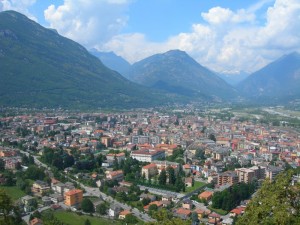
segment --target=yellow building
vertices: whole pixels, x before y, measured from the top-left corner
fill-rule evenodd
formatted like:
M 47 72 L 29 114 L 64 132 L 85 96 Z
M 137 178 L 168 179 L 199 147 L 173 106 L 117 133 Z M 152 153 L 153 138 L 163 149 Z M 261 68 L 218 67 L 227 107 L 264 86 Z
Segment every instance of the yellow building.
M 67 192 L 65 192 L 64 197 L 65 200 L 64 201 L 65 205 L 74 207 L 78 207 L 81 203 L 83 198 L 83 191 L 79 189 L 75 189 L 71 190 Z

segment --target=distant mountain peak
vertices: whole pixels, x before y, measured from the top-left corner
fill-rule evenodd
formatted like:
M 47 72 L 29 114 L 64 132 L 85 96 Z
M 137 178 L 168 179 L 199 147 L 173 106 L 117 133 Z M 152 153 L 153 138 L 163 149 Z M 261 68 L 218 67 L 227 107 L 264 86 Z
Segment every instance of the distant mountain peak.
M 156 54 L 142 60 L 133 64 L 131 68 L 127 74 L 127 78 L 135 82 L 149 87 L 153 87 L 174 93 L 192 97 L 207 96 L 217 96 L 222 97 L 235 95 L 235 90 L 223 80 L 206 68 L 201 65 L 185 52 L 177 49 L 175 50 L 171 50 L 164 53 Z
M 300 54 L 297 52 L 292 52 L 282 56 L 278 59 L 274 61 L 252 74 L 238 85 L 239 89 L 247 96 L 254 97 L 274 98 L 284 100 L 284 101 L 289 98 L 300 97 L 300 81 L 299 77 L 300 71 Z
M 130 64 L 130 63 L 120 56 L 119 56 L 112 51 L 108 52 L 102 52 L 97 50 L 97 49 L 94 48 L 90 50 L 90 53 L 100 59 L 104 65 L 111 69 L 116 71 L 122 75 L 124 75 L 129 69 L 131 65 Z

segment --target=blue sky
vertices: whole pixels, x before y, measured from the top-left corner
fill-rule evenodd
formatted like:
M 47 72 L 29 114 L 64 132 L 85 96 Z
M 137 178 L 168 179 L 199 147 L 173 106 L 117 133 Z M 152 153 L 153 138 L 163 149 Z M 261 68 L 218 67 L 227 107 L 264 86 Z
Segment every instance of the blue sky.
M 23 13 L 44 26 L 54 28 L 62 35 L 72 39 L 88 48 L 96 48 L 100 51 L 112 51 L 133 63 L 153 54 L 160 53 L 173 49 L 179 49 L 185 51 L 203 65 L 219 72 L 237 73 L 242 70 L 252 72 L 287 53 L 300 50 L 300 0 L 225 0 L 221 1 L 213 0 L 57 0 L 53 1 L 43 0 L 0 0 L 0 10 L 7 10 L 12 9 Z

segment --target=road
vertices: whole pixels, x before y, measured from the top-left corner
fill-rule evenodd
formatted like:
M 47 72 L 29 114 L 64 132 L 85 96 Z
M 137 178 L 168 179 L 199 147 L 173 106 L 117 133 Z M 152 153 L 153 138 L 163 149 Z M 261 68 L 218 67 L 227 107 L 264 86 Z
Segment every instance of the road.
M 88 195 L 99 197 L 106 201 L 110 202 L 111 203 L 115 206 L 117 206 L 126 210 L 130 210 L 133 214 L 135 216 L 141 220 L 147 222 L 156 221 L 153 219 L 147 214 L 140 211 L 136 208 L 132 208 L 132 207 L 128 205 L 117 201 L 111 197 L 102 192 L 100 192 L 99 188 L 95 188 L 86 186 L 83 184 L 69 177 L 66 177 L 72 181 L 76 182 L 84 189 Z M 33 155 L 35 164 L 41 167 L 43 167 L 47 169 L 49 169 L 47 165 L 39 161 L 37 157 Z M 30 153 L 23 151 L 19 151 L 22 153 L 27 155 L 28 157 L 30 154 Z

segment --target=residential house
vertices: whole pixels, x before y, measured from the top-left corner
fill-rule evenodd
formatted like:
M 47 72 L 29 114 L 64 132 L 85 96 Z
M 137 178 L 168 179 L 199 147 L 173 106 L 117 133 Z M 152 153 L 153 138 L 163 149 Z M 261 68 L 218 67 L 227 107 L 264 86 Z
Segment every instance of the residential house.
M 175 212 L 174 215 L 180 218 L 186 220 L 187 218 L 188 220 L 192 212 L 190 211 L 192 210 L 182 208 L 178 208 Z
M 198 196 L 199 199 L 202 200 L 210 201 L 213 195 L 213 192 L 209 191 L 205 191 L 200 194 Z
M 50 190 L 50 187 L 46 182 L 38 180 L 34 182 L 32 186 L 31 191 L 32 191 L 34 195 L 41 196 Z
M 120 211 L 121 213 L 121 208 L 117 206 L 114 206 L 110 208 L 108 212 L 109 217 L 114 218 L 114 219 L 118 218 Z
M 118 162 L 119 163 L 124 160 L 125 160 L 125 153 L 123 152 L 121 153 L 115 154 L 111 153 L 106 155 L 108 161 L 114 161 L 116 159 Z
M 35 208 L 35 207 L 32 206 L 35 204 L 36 199 L 34 197 L 27 195 L 21 198 L 21 202 L 24 206 L 24 208 L 23 208 L 25 212 L 30 212 L 36 209 Z
M 182 208 L 190 210 L 192 209 L 193 205 L 192 201 L 189 199 L 184 199 L 182 203 Z
M 245 208 L 247 207 L 239 207 L 232 209 L 230 212 L 230 217 L 234 217 L 244 214 Z
M 43 225 L 43 221 L 41 219 L 37 218 L 32 218 L 34 219 L 30 220 L 29 225 Z
M 51 201 L 55 204 L 56 204 L 63 201 L 64 199 L 64 197 L 60 194 L 50 194 L 49 196 Z
M 122 170 L 118 170 L 116 171 L 106 171 L 106 178 L 110 180 L 115 180 L 122 181 L 124 177 L 123 171 Z
M 204 216 L 209 214 L 212 212 L 209 210 L 197 209 L 193 211 L 196 213 L 197 213 L 198 217 L 199 220 L 203 218 L 204 218 Z
M 192 177 L 189 177 L 185 178 L 185 183 L 186 187 L 192 187 L 193 185 L 193 178 Z
M 119 217 L 118 218 L 122 220 L 126 218 L 126 216 L 132 214 L 129 210 L 123 210 L 125 211 L 121 211 L 119 214 Z
M 156 176 L 154 175 L 158 174 L 158 172 L 156 164 L 152 163 L 147 165 L 142 167 L 142 176 L 146 175 L 145 176 L 145 180 L 146 178 L 147 180 L 151 177 Z

